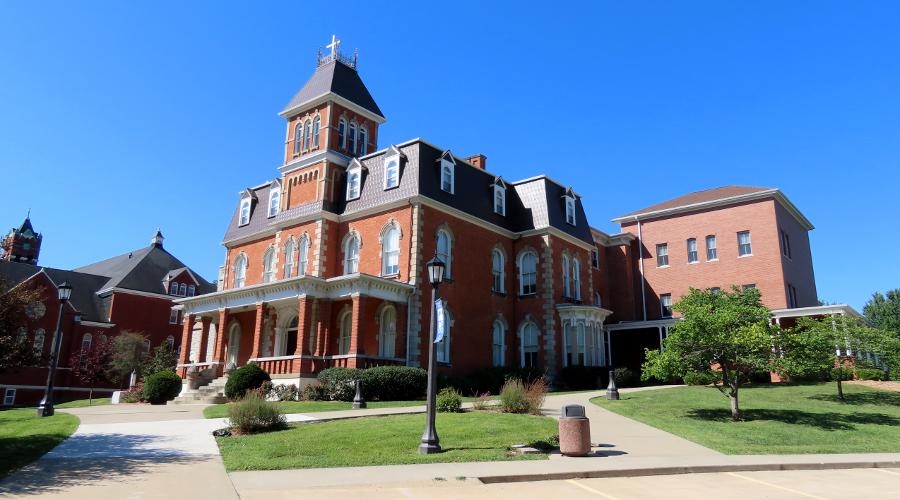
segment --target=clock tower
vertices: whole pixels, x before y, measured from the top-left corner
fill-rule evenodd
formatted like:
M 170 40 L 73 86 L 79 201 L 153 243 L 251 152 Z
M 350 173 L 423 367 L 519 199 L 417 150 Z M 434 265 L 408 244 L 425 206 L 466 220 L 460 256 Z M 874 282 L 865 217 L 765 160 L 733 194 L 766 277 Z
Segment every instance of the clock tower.
M 0 260 L 25 263 L 27 264 L 36 265 L 38 261 L 42 237 L 41 233 L 36 233 L 33 228 L 29 216 L 27 216 L 19 228 L 12 228 L 8 234 L 0 242 Z

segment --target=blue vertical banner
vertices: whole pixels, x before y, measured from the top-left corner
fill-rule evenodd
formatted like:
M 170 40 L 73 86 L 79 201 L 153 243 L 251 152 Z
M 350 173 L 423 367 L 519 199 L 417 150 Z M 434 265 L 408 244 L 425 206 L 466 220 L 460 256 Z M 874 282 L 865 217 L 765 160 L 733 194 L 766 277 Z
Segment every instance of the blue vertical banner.
M 437 299 L 434 305 L 434 309 L 436 316 L 435 326 L 436 326 L 434 343 L 438 343 L 443 340 L 445 333 L 445 312 L 443 299 Z

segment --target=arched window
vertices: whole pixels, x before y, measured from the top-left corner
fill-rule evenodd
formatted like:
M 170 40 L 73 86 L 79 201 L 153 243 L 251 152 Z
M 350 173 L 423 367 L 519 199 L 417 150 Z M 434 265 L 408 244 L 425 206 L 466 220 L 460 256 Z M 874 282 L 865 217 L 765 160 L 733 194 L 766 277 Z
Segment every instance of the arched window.
M 246 256 L 242 253 L 235 258 L 233 269 L 233 279 L 232 288 L 239 288 L 244 287 L 247 264 Z
M 185 283 L 181 283 L 179 286 L 179 296 L 186 296 L 187 294 L 187 286 Z
M 196 287 L 193 285 L 189 285 L 188 288 L 187 294 L 190 298 L 191 297 L 195 296 L 196 291 Z
M 252 200 L 248 197 L 243 199 L 242 199 L 240 204 L 239 225 L 242 226 L 248 224 L 250 220 L 251 210 L 251 204 Z
M 492 252 L 492 273 L 493 277 L 492 286 L 492 291 L 499 293 L 505 293 L 505 274 L 504 270 L 505 266 L 505 259 L 503 254 L 500 250 L 495 248 Z
M 43 353 L 45 338 L 45 329 L 39 328 L 35 330 L 33 349 L 36 356 L 41 356 Z M 25 333 L 24 327 L 20 332 Z
M 312 148 L 319 148 L 320 124 L 320 118 L 317 114 L 313 121 L 312 130 Z
M 400 231 L 397 227 L 391 226 L 385 230 L 382 236 L 382 275 L 387 276 L 395 275 L 399 273 L 400 237 Z
M 174 336 L 170 335 L 166 338 L 166 343 L 167 347 L 170 351 L 174 349 L 175 341 Z
M 174 282 L 170 284 L 170 294 L 173 295 L 177 295 L 178 293 L 178 283 Z
M 599 292 L 595 292 L 594 297 L 594 305 L 599 307 L 602 306 L 602 300 L 601 296 Z
M 366 127 L 360 125 L 359 134 L 359 152 L 360 156 L 367 154 L 367 147 L 368 135 Z
M 341 318 L 338 347 L 338 355 L 345 355 L 349 354 L 352 325 L 352 311 L 346 311 Z
M 277 215 L 280 207 L 280 197 L 281 191 L 280 187 L 277 183 L 273 183 L 270 189 L 269 208 L 268 212 L 268 216 L 271 217 Z
M 446 192 L 453 193 L 454 189 L 453 190 L 454 180 L 454 174 L 452 166 L 446 164 L 442 166 L 441 175 L 441 189 Z
M 519 271 L 520 295 L 525 295 L 536 294 L 537 290 L 536 283 L 538 258 L 536 253 L 532 251 L 527 251 L 520 256 Z
M 293 238 L 289 238 L 285 244 L 284 251 L 285 256 L 284 273 L 284 278 L 290 278 L 294 273 L 294 262 L 296 257 L 294 253 L 295 249 L 295 243 Z
M 347 123 L 342 117 L 339 121 L 338 132 L 338 142 L 341 148 L 346 148 L 346 135 Z
M 348 137 L 348 148 L 351 154 L 355 155 L 356 152 L 357 126 L 355 122 L 351 122 L 349 126 Z
M 570 265 L 570 260 L 568 255 L 563 254 L 561 260 L 563 280 L 563 297 L 571 297 L 571 288 Z
M 347 170 L 347 181 L 346 200 L 352 200 L 360 197 L 360 193 L 361 169 L 357 168 Z
M 305 235 L 301 237 L 299 248 L 299 253 L 298 276 L 305 276 L 307 267 L 308 252 L 310 244 L 309 240 Z
M 360 243 L 358 235 L 352 234 L 346 240 L 344 251 L 344 274 L 352 274 L 358 272 L 359 256 Z
M 538 339 L 539 329 L 535 323 L 530 321 L 523 324 L 520 330 L 520 363 L 522 368 L 533 368 L 538 366 Z
M 450 363 L 451 343 L 452 318 L 449 311 L 445 305 L 444 312 L 444 336 L 442 340 L 435 344 L 437 362 L 442 363 Z
M 82 358 L 90 351 L 92 342 L 92 334 L 88 333 L 83 335 L 81 346 L 81 353 L 80 355 Z
M 581 300 L 580 271 L 580 262 L 577 258 L 573 258 L 572 267 L 572 282 L 574 294 L 574 298 L 577 300 Z
M 385 358 L 395 358 L 396 330 L 396 310 L 392 305 L 384 308 L 380 318 L 379 347 L 379 356 Z
M 294 129 L 294 148 L 293 152 L 296 156 L 301 151 L 302 126 L 302 122 L 298 121 Z
M 451 278 L 452 260 L 452 240 L 450 234 L 445 230 L 442 229 L 437 231 L 436 253 L 438 258 L 445 263 L 444 278 Z
M 494 321 L 492 329 L 492 356 L 493 366 L 498 367 L 505 365 L 505 339 L 506 329 L 503 323 L 499 319 Z
M 274 248 L 270 247 L 266 251 L 263 258 L 263 282 L 266 283 L 274 281 L 275 273 L 275 255 Z
M 307 119 L 304 124 L 303 135 L 303 150 L 308 150 L 310 145 L 311 137 L 311 123 L 309 119 Z

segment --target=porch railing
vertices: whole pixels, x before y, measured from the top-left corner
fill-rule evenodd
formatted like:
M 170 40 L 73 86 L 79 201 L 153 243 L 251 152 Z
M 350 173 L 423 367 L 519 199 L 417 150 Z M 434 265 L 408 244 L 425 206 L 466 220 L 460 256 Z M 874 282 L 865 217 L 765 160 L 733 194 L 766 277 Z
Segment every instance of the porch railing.
M 359 355 L 355 356 L 349 355 L 317 356 L 305 355 L 296 355 L 292 356 L 282 356 L 251 359 L 269 374 L 284 374 L 315 373 L 328 368 L 339 367 L 352 367 L 355 362 L 356 368 L 370 368 L 378 366 L 392 365 L 396 366 L 405 365 L 406 361 L 402 358 L 385 358 L 374 356 Z

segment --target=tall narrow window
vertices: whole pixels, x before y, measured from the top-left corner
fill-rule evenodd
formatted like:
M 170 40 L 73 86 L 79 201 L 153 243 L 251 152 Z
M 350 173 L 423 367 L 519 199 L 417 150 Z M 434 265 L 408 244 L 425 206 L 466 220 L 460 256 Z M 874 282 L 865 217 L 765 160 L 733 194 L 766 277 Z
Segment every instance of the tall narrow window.
M 596 269 L 599 269 L 599 255 L 598 250 L 592 248 L 591 253 L 591 259 L 592 267 Z
M 351 122 L 349 126 L 348 137 L 348 149 L 352 155 L 356 156 L 357 129 L 357 123 Z
M 505 261 L 503 253 L 498 249 L 494 249 L 492 252 L 492 291 L 498 293 L 505 293 L 505 284 L 504 261 Z
M 520 258 L 519 273 L 520 291 L 520 295 L 527 295 L 536 294 L 537 289 L 536 285 L 537 269 L 537 255 L 532 251 L 527 251 Z
M 320 124 L 320 118 L 317 114 L 313 121 L 312 130 L 312 148 L 319 148 Z
M 661 244 L 656 244 L 657 262 L 657 267 L 667 267 L 669 264 L 667 243 Z
M 576 225 L 576 211 L 575 198 L 571 196 L 565 196 L 565 210 L 566 222 L 571 225 Z
M 166 345 L 167 347 L 171 352 L 174 348 L 175 340 L 173 335 L 172 337 L 171 335 L 166 338 Z
M 563 255 L 561 259 L 562 272 L 563 284 L 563 297 L 571 297 L 571 286 L 570 265 L 570 261 L 568 255 Z
M 361 169 L 350 169 L 347 174 L 347 200 L 353 200 L 359 198 L 360 194 Z
M 574 257 L 572 267 L 572 281 L 574 296 L 575 300 L 581 300 L 580 270 L 580 261 Z
M 263 259 L 263 282 L 268 283 L 274 281 L 275 275 L 275 253 L 274 248 L 270 247 L 265 253 Z
M 298 275 L 301 276 L 305 276 L 307 268 L 309 245 L 310 247 L 310 240 L 306 236 L 302 236 L 300 241 L 298 254 L 299 252 Z
M 505 356 L 505 327 L 500 320 L 495 320 L 492 327 L 492 358 L 493 366 L 500 367 L 505 365 L 504 354 Z
M 537 325 L 529 321 L 522 326 L 521 333 L 521 356 L 520 363 L 522 368 L 533 368 L 538 366 L 538 336 L 539 331 Z
M 792 257 L 791 252 L 790 240 L 788 233 L 781 229 L 781 240 L 782 252 L 784 256 L 790 259 Z
M 342 117 L 339 121 L 338 132 L 338 141 L 340 148 L 345 149 L 346 147 L 346 131 L 347 125 L 345 120 Z
M 450 165 L 443 165 L 441 171 L 441 189 L 446 192 L 453 193 L 454 189 L 454 176 L 453 167 Z
M 311 123 L 309 119 L 307 119 L 304 124 L 303 135 L 303 150 L 308 150 L 310 146 L 311 136 Z
M 382 313 L 380 318 L 379 347 L 379 356 L 383 358 L 395 358 L 396 330 L 396 311 L 394 307 L 386 307 Z
M 35 330 L 33 346 L 33 350 L 36 356 L 40 356 L 43 354 L 45 338 L 45 329 L 39 328 Z
M 240 288 L 244 286 L 247 263 L 246 256 L 242 253 L 235 258 L 233 269 L 233 277 L 232 288 Z
M 505 215 L 506 209 L 506 190 L 500 185 L 494 185 L 494 212 L 500 215 Z
M 352 274 L 358 272 L 359 256 L 359 250 L 360 244 L 359 239 L 356 235 L 352 235 L 346 240 L 344 251 L 345 256 L 344 263 L 344 274 Z
M 788 308 L 798 308 L 797 292 L 796 288 L 792 285 L 788 284 L 787 286 L 788 292 Z
M 660 298 L 661 316 L 665 318 L 672 316 L 672 298 L 671 294 L 661 294 Z
M 294 129 L 294 145 L 293 152 L 295 155 L 299 154 L 301 150 L 302 138 L 302 123 L 299 119 Z
M 360 125 L 359 132 L 359 144 L 358 148 L 360 157 L 367 154 L 368 139 L 368 135 L 366 127 Z
M 345 355 L 349 354 L 352 329 L 352 312 L 347 311 L 342 317 L 340 325 L 338 352 L 339 355 Z
M 86 360 L 86 358 L 90 351 L 91 347 L 92 340 L 92 336 L 89 332 L 83 335 L 79 356 L 79 360 L 83 367 Z
M 448 232 L 442 229 L 437 232 L 436 252 L 439 259 L 444 262 L 445 266 L 444 275 L 445 278 L 451 278 L 452 260 L 452 241 Z
M 397 275 L 399 271 L 400 239 L 400 231 L 395 227 L 391 227 L 385 231 L 382 237 L 382 275 L 387 276 Z
M 280 197 L 281 191 L 280 187 L 277 183 L 273 183 L 270 189 L 270 194 L 268 216 L 271 217 L 277 215 L 280 205 Z
M 738 243 L 739 256 L 743 256 L 752 255 L 751 239 L 749 231 L 742 231 L 737 233 Z
M 698 262 L 698 257 L 697 242 L 695 238 L 691 238 L 687 240 L 687 254 L 689 263 L 694 263 Z
M 249 223 L 250 217 L 251 199 L 248 197 L 241 200 L 240 208 L 239 221 L 239 225 L 245 225 Z
M 292 277 L 294 273 L 295 249 L 295 243 L 293 238 L 289 238 L 285 244 L 284 251 L 285 258 L 284 269 L 284 278 L 288 278 Z
M 172 324 L 178 324 L 179 322 L 179 310 L 177 309 L 171 309 L 170 312 L 170 316 L 169 323 Z
M 386 159 L 384 189 L 388 189 L 396 187 L 399 185 L 399 156 L 394 156 Z
M 195 286 L 193 285 L 189 285 L 188 288 L 187 295 L 188 297 L 192 297 L 195 296 L 196 290 Z
M 181 297 L 187 296 L 187 286 L 184 282 L 179 285 L 179 296 L 183 296 Z
M 173 295 L 177 295 L 178 293 L 178 283 L 174 282 L 172 282 L 170 288 L 170 294 Z
M 437 357 L 437 362 L 442 363 L 450 363 L 452 319 L 449 312 L 445 307 L 444 312 L 444 328 L 445 330 L 443 339 L 435 345 Z
M 718 260 L 717 247 L 717 240 L 715 235 L 708 235 L 706 238 L 706 243 L 707 261 L 714 261 Z

